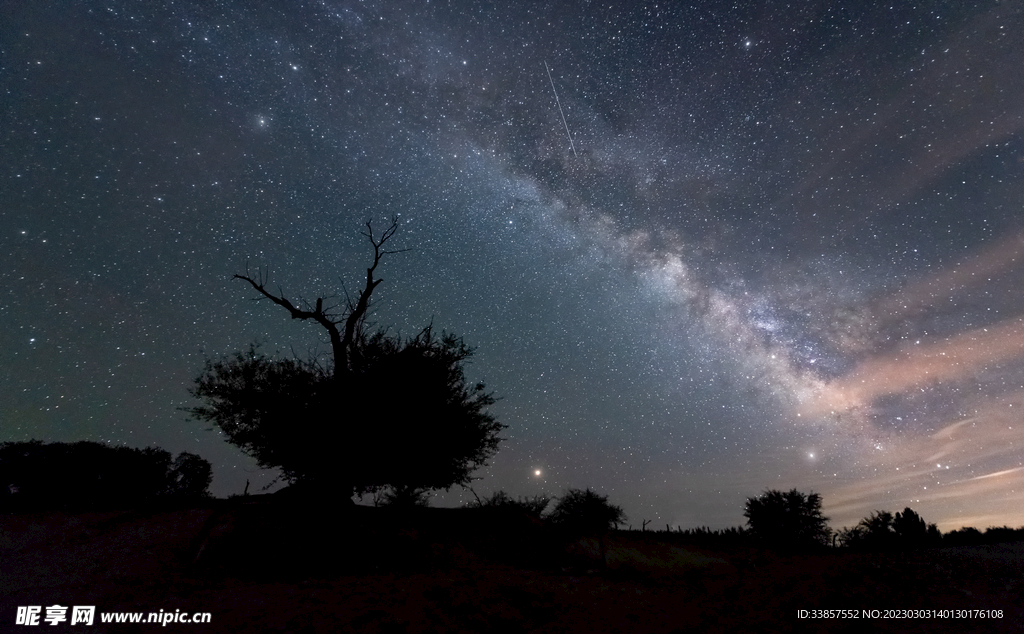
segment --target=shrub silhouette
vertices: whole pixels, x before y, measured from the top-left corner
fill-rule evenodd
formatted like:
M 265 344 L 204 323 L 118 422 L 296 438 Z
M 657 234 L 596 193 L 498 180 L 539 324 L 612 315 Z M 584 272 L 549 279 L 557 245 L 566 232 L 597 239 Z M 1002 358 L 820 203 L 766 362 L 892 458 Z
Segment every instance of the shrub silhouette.
M 758 496 L 746 499 L 744 512 L 751 535 L 755 541 L 770 547 L 795 548 L 803 548 L 828 545 L 832 533 L 827 524 L 828 518 L 822 515 L 820 495 L 816 493 L 804 494 L 795 489 L 788 492 L 769 490 Z
M 722 529 L 711 529 L 706 526 L 679 530 L 669 533 L 681 542 L 705 547 L 724 548 L 750 545 L 750 530 L 744 527 L 733 527 Z
M 884 511 L 873 511 L 869 516 L 861 520 L 860 525 L 863 530 L 863 538 L 864 542 L 867 546 L 879 549 L 891 548 L 896 545 L 895 533 L 892 528 L 893 520 L 893 516 L 890 512 Z
M 552 523 L 583 534 L 599 534 L 604 533 L 626 521 L 626 516 L 620 507 L 609 503 L 607 496 L 602 496 L 588 488 L 584 490 L 570 489 L 558 499 L 547 519 Z
M 901 548 L 915 548 L 924 546 L 935 545 L 941 541 L 941 534 L 935 524 L 927 524 L 923 518 L 907 506 L 903 512 L 898 512 L 894 515 L 892 527 Z
M 607 568 L 607 554 L 605 544 L 605 536 L 609 530 L 626 521 L 626 516 L 621 508 L 608 502 L 607 496 L 602 496 L 589 489 L 570 489 L 558 499 L 547 520 L 564 531 L 570 536 L 597 536 L 603 565 Z
M 211 466 L 209 462 L 197 455 L 189 452 L 182 452 L 174 459 L 169 472 L 166 493 L 172 496 L 187 498 L 209 497 L 208 489 L 213 479 Z
M 374 506 L 383 506 L 395 508 L 408 508 L 425 507 L 429 506 L 429 490 L 423 488 L 412 486 L 389 486 L 381 488 L 374 493 Z
M 879 550 L 906 549 L 938 544 L 943 539 L 935 524 L 928 524 L 914 511 L 908 507 L 903 511 L 893 514 L 887 511 L 874 511 L 858 523 L 855 527 L 843 529 L 839 534 L 840 540 L 844 546 L 852 548 Z
M 113 506 L 131 506 L 156 500 L 193 499 L 207 496 L 212 472 L 209 462 L 194 454 L 183 452 L 173 461 L 169 452 L 156 448 L 137 449 L 125 447 L 112 447 L 93 442 L 59 443 L 46 444 L 37 441 L 0 443 L 0 504 L 7 508 L 105 508 Z
M 982 537 L 983 544 L 993 544 L 1018 541 L 1024 540 L 1024 528 L 1020 528 L 1014 529 L 1006 526 L 1000 527 L 988 527 L 985 531 Z
M 488 496 L 470 502 L 466 506 L 470 508 L 515 508 L 534 518 L 539 518 L 550 503 L 550 498 L 542 495 L 538 496 L 513 498 L 503 490 L 499 490 Z

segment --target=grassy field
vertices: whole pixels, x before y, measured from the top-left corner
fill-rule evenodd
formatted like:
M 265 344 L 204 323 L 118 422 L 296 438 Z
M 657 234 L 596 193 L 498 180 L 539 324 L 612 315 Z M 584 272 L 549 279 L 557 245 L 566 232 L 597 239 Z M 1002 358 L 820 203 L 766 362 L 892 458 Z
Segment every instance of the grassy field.
M 28 628 L 14 625 L 18 605 L 95 605 L 98 612 L 210 612 L 209 624 L 168 624 L 169 630 L 205 632 L 756 632 L 773 631 L 1024 632 L 1024 543 L 914 551 L 906 554 L 857 554 L 834 550 L 816 554 L 782 554 L 748 548 L 704 549 L 673 542 L 665 533 L 619 531 L 607 536 L 608 568 L 603 568 L 595 539 L 569 540 L 524 517 L 433 508 L 413 516 L 365 508 L 345 512 L 307 505 L 236 501 L 186 509 L 157 509 L 69 514 L 43 513 L 0 516 L 0 631 L 157 631 L 159 624 L 103 624 Z M 1002 610 L 1002 618 L 863 619 L 864 610 Z M 851 609 L 862 619 L 798 619 L 798 610 Z

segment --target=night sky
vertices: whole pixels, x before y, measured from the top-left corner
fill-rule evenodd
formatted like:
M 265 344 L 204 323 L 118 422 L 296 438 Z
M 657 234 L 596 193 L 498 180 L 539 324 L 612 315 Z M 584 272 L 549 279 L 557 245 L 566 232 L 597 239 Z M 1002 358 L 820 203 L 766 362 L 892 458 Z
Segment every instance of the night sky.
M 507 426 L 500 450 L 473 489 L 527 495 L 591 486 L 624 508 L 632 524 L 726 527 L 743 523 L 743 500 L 768 488 L 820 492 L 833 527 L 850 526 L 872 511 L 912 508 L 942 529 L 1024 523 L 1024 2 L 693 2 L 277 2 L 6 2 L 0 9 L 0 441 L 84 439 L 196 452 L 215 464 L 215 494 L 254 492 L 274 477 L 179 408 L 195 404 L 187 391 L 206 360 L 262 342 L 264 351 L 284 356 L 328 353 L 323 329 L 295 320 L 230 275 L 263 267 L 288 298 L 335 298 L 359 288 L 372 250 L 359 232 L 367 218 L 382 228 L 394 214 L 402 223 L 392 245 L 412 249 L 383 260 L 372 322 L 409 336 L 428 323 L 458 334 L 477 350 L 468 374 L 503 398 L 491 411 Z M 454 490 L 435 505 L 471 500 L 470 493 Z M 315 443 L 318 430 L 297 424 Z

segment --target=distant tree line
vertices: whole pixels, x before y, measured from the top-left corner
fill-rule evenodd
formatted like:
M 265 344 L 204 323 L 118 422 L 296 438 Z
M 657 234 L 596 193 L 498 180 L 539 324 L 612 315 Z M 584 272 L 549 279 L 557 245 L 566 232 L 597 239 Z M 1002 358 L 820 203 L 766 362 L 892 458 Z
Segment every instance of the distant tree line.
M 895 514 L 885 511 L 874 511 L 855 526 L 835 531 L 828 527 L 828 518 L 822 514 L 822 497 L 815 493 L 806 494 L 795 489 L 788 491 L 769 490 L 746 500 L 744 511 L 747 521 L 745 526 L 717 529 L 705 527 L 686 529 L 665 526 L 665 530 L 648 530 L 646 519 L 638 532 L 630 526 L 628 531 L 642 533 L 656 539 L 710 548 L 757 547 L 794 552 L 834 547 L 858 551 L 898 551 L 929 547 L 977 545 L 1024 541 L 1024 528 L 992 527 L 982 531 L 969 527 L 942 534 L 935 524 L 929 524 L 909 507 Z M 518 510 L 572 535 L 598 536 L 602 546 L 605 535 L 625 522 L 626 517 L 621 508 L 591 490 L 570 489 L 560 497 L 539 496 L 514 498 L 502 490 L 483 498 L 478 498 L 466 506 L 481 508 L 499 507 Z
M 196 454 L 182 452 L 175 457 L 165 450 L 157 448 L 138 449 L 121 446 L 109 446 L 95 442 L 49 443 L 34 441 L 0 443 L 0 510 L 57 509 L 74 509 L 79 510 L 131 506 L 157 501 L 202 499 L 209 496 L 208 488 L 212 480 L 211 464 Z
M 874 511 L 854 526 L 835 531 L 830 528 L 821 508 L 821 495 L 814 493 L 806 494 L 794 489 L 786 492 L 771 489 L 746 500 L 744 510 L 747 526 L 713 530 L 706 527 L 674 530 L 667 526 L 664 532 L 650 533 L 667 536 L 671 541 L 709 547 L 751 546 L 793 551 L 816 549 L 832 546 L 858 551 L 900 551 L 926 547 L 980 545 L 1017 541 L 1024 541 L 1024 528 L 990 527 L 983 532 L 969 526 L 942 535 L 935 523 L 930 524 L 909 507 L 900 512 Z
M 949 532 L 942 535 L 942 545 L 947 546 L 978 545 L 986 545 L 1019 541 L 1024 541 L 1024 527 L 1014 529 L 1007 526 L 1001 527 L 989 527 L 983 532 L 973 527 L 966 527 Z

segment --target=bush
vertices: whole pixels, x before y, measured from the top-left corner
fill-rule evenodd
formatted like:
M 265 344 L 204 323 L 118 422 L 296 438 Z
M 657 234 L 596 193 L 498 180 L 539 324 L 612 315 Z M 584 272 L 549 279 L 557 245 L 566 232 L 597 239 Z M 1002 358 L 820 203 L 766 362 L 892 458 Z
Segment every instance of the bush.
M 845 528 L 839 532 L 839 540 L 844 547 L 875 550 L 908 549 L 937 544 L 941 541 L 941 534 L 935 524 L 928 524 L 914 511 L 908 507 L 894 515 L 886 511 L 874 511 L 852 528 Z
M 747 498 L 744 513 L 753 538 L 758 542 L 769 547 L 804 548 L 829 545 L 832 533 L 827 524 L 828 518 L 822 515 L 821 506 L 821 496 L 816 493 L 804 494 L 795 489 L 788 492 L 769 490 L 756 497 Z
M 602 534 L 626 521 L 626 516 L 621 508 L 608 502 L 607 496 L 600 495 L 587 488 L 586 490 L 570 489 L 558 500 L 548 519 L 552 523 L 580 534 Z
M 499 490 L 486 497 L 477 499 L 467 504 L 468 508 L 514 508 L 522 511 L 532 517 L 539 518 L 550 503 L 550 498 L 542 495 L 526 497 L 513 498 L 503 490 Z

